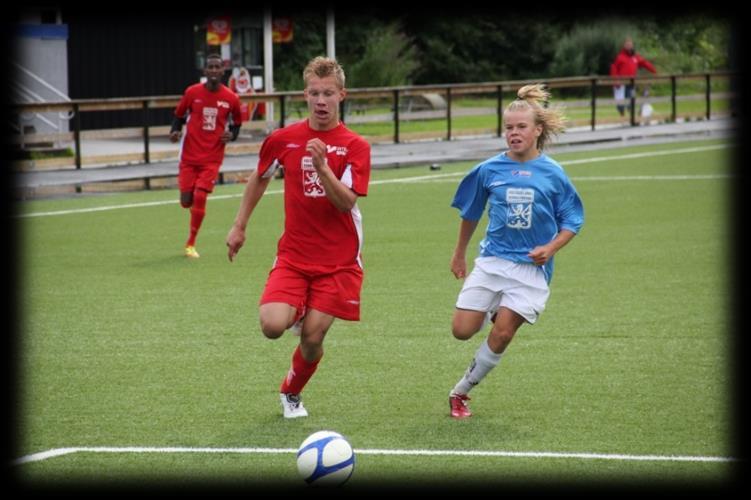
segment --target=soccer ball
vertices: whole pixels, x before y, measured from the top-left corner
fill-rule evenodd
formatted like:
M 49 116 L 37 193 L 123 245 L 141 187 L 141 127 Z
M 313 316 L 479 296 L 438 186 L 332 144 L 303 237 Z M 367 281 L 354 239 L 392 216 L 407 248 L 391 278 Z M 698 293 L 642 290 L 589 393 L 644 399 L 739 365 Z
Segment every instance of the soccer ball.
M 297 464 L 298 470 L 303 479 L 310 485 L 335 486 L 341 485 L 348 480 L 353 471 L 355 459 L 353 450 L 350 444 L 341 434 L 331 431 L 319 431 L 312 434 L 303 441 L 299 448 L 297 455 Z

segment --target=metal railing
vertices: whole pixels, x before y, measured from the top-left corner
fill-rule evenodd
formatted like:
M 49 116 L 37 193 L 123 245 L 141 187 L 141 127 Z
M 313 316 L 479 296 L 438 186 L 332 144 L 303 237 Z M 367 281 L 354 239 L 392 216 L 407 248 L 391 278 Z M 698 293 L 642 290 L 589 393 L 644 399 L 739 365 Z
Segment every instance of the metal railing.
M 403 103 L 411 97 L 432 93 L 445 95 L 445 110 L 431 111 L 423 117 L 446 119 L 446 141 L 455 138 L 453 122 L 459 111 L 452 112 L 453 102 L 462 96 L 475 95 L 490 95 L 494 101 L 493 113 L 496 117 L 494 134 L 500 137 L 502 133 L 502 114 L 504 107 L 504 96 L 515 96 L 515 92 L 524 85 L 541 82 L 546 84 L 550 89 L 566 90 L 577 94 L 581 99 L 577 102 L 590 108 L 588 124 L 594 131 L 598 124 L 597 108 L 599 103 L 615 103 L 614 99 L 603 97 L 603 88 L 627 81 L 632 85 L 652 85 L 660 83 L 670 85 L 669 97 L 640 97 L 633 91 L 628 104 L 630 126 L 639 125 L 636 114 L 637 99 L 646 102 L 671 102 L 671 111 L 665 120 L 675 122 L 677 118 L 677 102 L 681 99 L 697 99 L 697 95 L 678 96 L 678 82 L 691 80 L 702 81 L 705 93 L 699 95 L 704 101 L 703 118 L 710 119 L 712 115 L 711 101 L 718 93 L 712 93 L 712 82 L 717 79 L 729 79 L 737 75 L 729 71 L 703 73 L 652 75 L 628 79 L 598 76 L 475 83 L 385 87 L 348 89 L 347 98 L 340 108 L 342 121 L 348 122 L 349 114 L 345 102 L 355 100 L 376 100 L 389 103 L 390 110 L 382 118 L 393 123 L 393 143 L 400 143 L 403 139 L 402 124 L 417 117 L 418 113 L 402 111 Z M 150 164 L 150 130 L 153 126 L 149 119 L 150 109 L 176 108 L 181 96 L 148 96 L 144 97 L 100 99 L 76 99 L 64 102 L 26 103 L 11 104 L 15 113 L 31 113 L 54 112 L 67 113 L 73 116 L 72 125 L 73 131 L 65 134 L 51 134 L 62 140 L 72 140 L 74 145 L 75 167 L 81 169 L 81 114 L 88 112 L 141 110 L 141 126 L 118 133 L 118 137 L 139 135 L 143 141 L 143 160 Z M 303 91 L 264 93 L 241 96 L 241 100 L 248 103 L 269 102 L 278 104 L 278 119 L 274 119 L 272 128 L 286 126 L 291 111 L 290 104 L 298 103 L 298 112 L 304 104 Z M 731 100 L 735 97 L 732 90 L 721 94 Z M 352 123 L 356 122 L 358 118 L 353 116 Z M 254 127 L 264 126 L 261 122 Z

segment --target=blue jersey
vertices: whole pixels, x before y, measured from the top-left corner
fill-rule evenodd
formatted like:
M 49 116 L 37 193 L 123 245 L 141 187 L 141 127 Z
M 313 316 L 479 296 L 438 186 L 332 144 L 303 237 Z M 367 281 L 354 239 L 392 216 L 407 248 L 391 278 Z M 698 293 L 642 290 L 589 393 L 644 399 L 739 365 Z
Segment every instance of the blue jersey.
M 489 222 L 484 239 L 480 242 L 480 256 L 494 256 L 521 263 L 534 263 L 527 254 L 535 247 L 549 243 L 563 229 L 578 233 L 584 221 L 582 202 L 576 190 L 559 164 L 544 154 L 528 162 L 520 163 L 502 153 L 479 164 L 468 173 L 459 185 L 452 203 L 453 207 L 458 208 L 463 219 L 475 221 L 479 220 L 488 204 Z M 552 279 L 554 259 L 550 259 L 543 267 L 548 284 Z

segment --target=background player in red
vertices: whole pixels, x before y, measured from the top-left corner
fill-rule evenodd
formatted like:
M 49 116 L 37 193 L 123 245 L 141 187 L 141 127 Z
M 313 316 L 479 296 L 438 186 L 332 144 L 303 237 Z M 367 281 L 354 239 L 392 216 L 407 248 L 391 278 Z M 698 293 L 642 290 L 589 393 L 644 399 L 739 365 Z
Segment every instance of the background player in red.
M 243 67 L 233 68 L 232 75 L 229 80 L 228 87 L 239 96 L 254 94 L 254 90 L 251 83 L 251 77 L 249 71 Z M 256 108 L 256 103 L 253 102 L 247 103 L 241 101 L 240 107 L 242 123 L 251 120 Z
M 205 83 L 194 84 L 187 88 L 175 111 L 175 116 L 170 134 L 170 141 L 174 143 L 180 139 L 182 126 L 187 122 L 187 129 L 181 144 L 178 180 L 181 206 L 190 209 L 190 233 L 184 249 L 186 257 L 199 258 L 195 242 L 205 214 L 208 194 L 212 192 L 216 178 L 224 158 L 225 146 L 227 142 L 236 140 L 241 124 L 240 102 L 236 94 L 220 82 L 224 72 L 223 62 L 220 55 L 212 54 L 207 57 L 204 72 L 206 79 Z
M 293 354 L 290 370 L 280 386 L 280 397 L 285 419 L 308 416 L 300 397 L 301 391 L 316 370 L 323 353 L 323 341 L 335 318 L 358 322 L 360 315 L 360 293 L 363 277 L 361 253 L 363 238 L 361 215 L 356 203 L 358 197 L 367 195 L 370 172 L 370 146 L 363 138 L 346 128 L 339 120 L 339 106 L 346 96 L 344 72 L 336 60 L 318 57 L 308 63 L 303 73 L 309 115 L 307 119 L 275 131 L 263 143 L 257 168 L 250 176 L 235 220 L 226 240 L 229 259 L 233 260 L 245 241 L 247 222 L 277 169 L 283 165 L 285 223 L 274 263 L 260 301 L 259 314 L 262 333 L 271 340 L 280 337 L 286 329 L 300 329 L 300 342 Z
M 617 55 L 610 68 L 610 76 L 622 76 L 631 78 L 636 76 L 639 68 L 642 67 L 654 74 L 657 72 L 654 66 L 647 60 L 635 52 L 633 40 L 628 36 L 624 42 L 622 49 Z M 616 106 L 620 115 L 624 117 L 626 105 L 624 100 L 629 99 L 633 96 L 634 88 L 630 83 L 626 82 L 614 86 L 614 97 L 616 101 Z

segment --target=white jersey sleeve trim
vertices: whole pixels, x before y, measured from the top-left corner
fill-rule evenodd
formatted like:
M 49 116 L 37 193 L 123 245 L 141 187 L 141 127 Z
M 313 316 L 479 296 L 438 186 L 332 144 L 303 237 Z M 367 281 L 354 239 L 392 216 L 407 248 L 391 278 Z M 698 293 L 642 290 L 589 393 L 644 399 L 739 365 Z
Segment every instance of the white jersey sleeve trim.
M 265 178 L 270 178 L 274 175 L 280 164 L 276 158 L 269 167 L 264 173 L 261 177 L 262 178 L 267 179 Z
M 346 167 L 344 172 L 341 178 L 341 182 L 346 186 L 351 189 L 353 185 L 352 174 L 351 164 L 348 164 Z

